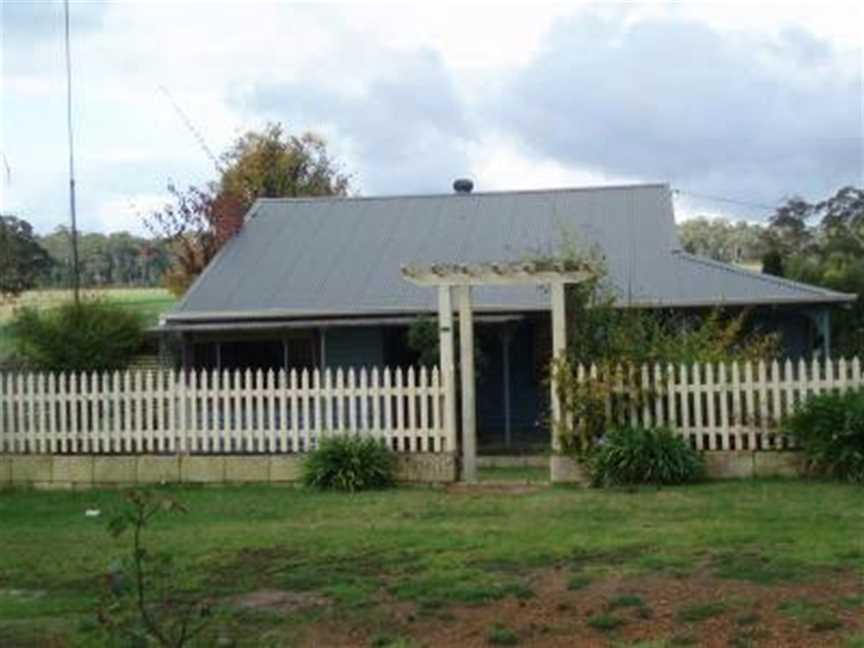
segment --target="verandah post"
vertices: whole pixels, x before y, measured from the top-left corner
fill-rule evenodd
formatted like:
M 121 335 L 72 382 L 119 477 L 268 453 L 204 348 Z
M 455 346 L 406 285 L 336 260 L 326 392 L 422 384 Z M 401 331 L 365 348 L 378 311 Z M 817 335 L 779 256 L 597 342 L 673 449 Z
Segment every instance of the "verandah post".
M 455 370 L 453 320 L 452 291 L 450 285 L 440 285 L 438 289 L 438 311 L 440 367 L 444 394 L 444 424 L 447 446 L 446 451 L 456 452 Z
M 475 406 L 475 377 L 474 356 L 473 317 L 471 299 L 471 287 L 467 285 L 457 286 L 457 296 L 459 312 L 460 338 L 460 361 L 462 408 L 463 480 L 469 482 L 476 482 L 477 477 L 476 452 L 477 448 Z
M 567 342 L 566 337 L 566 321 L 565 286 L 564 282 L 555 282 L 550 285 L 552 316 L 552 349 L 553 361 L 563 357 L 566 353 Z M 553 374 L 551 382 L 551 404 L 552 408 L 551 445 L 553 452 L 560 451 L 560 441 L 556 433 L 563 415 L 561 404 L 558 397 L 557 385 Z

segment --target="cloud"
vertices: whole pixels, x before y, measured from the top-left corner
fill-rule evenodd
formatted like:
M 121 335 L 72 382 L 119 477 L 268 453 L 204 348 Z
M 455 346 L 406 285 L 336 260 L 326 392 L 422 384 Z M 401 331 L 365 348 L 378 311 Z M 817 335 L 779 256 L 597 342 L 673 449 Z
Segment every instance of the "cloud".
M 843 182 L 861 182 L 862 159 L 861 70 L 850 57 L 800 28 L 786 29 L 778 37 L 719 31 L 701 22 L 670 16 L 652 17 L 632 23 L 588 13 L 559 22 L 549 35 L 544 49 L 531 64 L 513 73 L 488 104 L 498 130 L 518 138 L 528 151 L 564 164 L 646 179 L 670 180 L 673 184 L 697 191 L 774 202 L 792 192 L 824 194 Z
M 348 86 L 318 78 L 293 82 L 259 83 L 251 91 L 235 99 L 240 108 L 293 124 L 312 124 L 331 135 L 358 171 L 358 180 L 365 193 L 406 193 L 447 190 L 449 180 L 465 173 L 468 167 L 467 145 L 475 136 L 475 128 L 455 87 L 452 77 L 438 55 L 430 50 L 423 49 L 415 51 L 385 52 L 381 58 L 390 60 L 387 65 L 379 65 L 380 61 L 346 73 L 353 82 Z M 350 44 L 344 55 L 349 56 Z
M 79 215 L 83 228 L 135 226 L 133 201 L 161 195 L 169 178 L 184 186 L 214 179 L 214 167 L 158 87 L 165 85 L 217 155 L 241 133 L 278 119 L 292 132 L 313 129 L 327 136 L 332 150 L 363 194 L 449 191 L 454 176 L 473 175 L 478 190 L 665 180 L 689 191 L 772 203 L 794 192 L 821 198 L 844 182 L 861 182 L 860 56 L 859 10 L 747 6 L 744 11 L 713 4 L 643 4 L 600 8 L 570 5 L 542 11 L 528 6 L 448 8 L 440 6 L 313 6 L 288 3 L 223 3 L 217 11 L 202 11 L 200 3 L 180 1 L 121 3 L 72 2 L 74 113 Z M 2 53 L 0 84 L 0 151 L 11 166 L 11 178 L 0 177 L 0 209 L 19 213 L 44 231 L 68 220 L 63 3 L 0 1 Z M 699 214 L 707 206 L 681 196 L 682 211 Z
M 32 46 L 41 41 L 62 38 L 64 30 L 64 13 L 63 2 L 59 0 L 41 0 L 37 1 L 15 0 L 8 0 L 0 4 L 0 29 L 4 42 L 13 45 L 23 41 Z M 109 7 L 108 3 L 94 2 L 79 2 L 72 5 L 70 13 L 70 29 L 77 33 L 89 32 L 97 29 L 102 25 L 105 14 Z

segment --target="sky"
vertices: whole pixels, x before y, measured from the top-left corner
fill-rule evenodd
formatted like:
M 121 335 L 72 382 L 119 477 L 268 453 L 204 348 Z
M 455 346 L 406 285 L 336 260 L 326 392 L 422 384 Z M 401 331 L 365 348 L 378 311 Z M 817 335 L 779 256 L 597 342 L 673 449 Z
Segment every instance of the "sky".
M 201 184 L 216 178 L 214 165 L 173 105 L 180 106 L 207 146 L 218 155 L 242 133 L 279 120 L 292 132 L 311 130 L 324 135 L 358 195 L 449 193 L 454 177 L 471 177 L 477 191 L 661 182 L 675 187 L 677 219 L 702 215 L 759 220 L 788 196 L 822 199 L 845 184 L 864 185 L 864 109 L 862 105 L 864 2 L 579 4 L 430 3 L 402 4 L 150 1 L 101 3 L 71 0 L 73 118 L 79 225 L 84 231 L 142 231 L 142 216 L 166 202 L 166 184 Z M 24 217 L 43 233 L 69 221 L 63 3 L 3 0 L 0 15 L 0 211 Z M 752 205 L 723 202 L 701 196 L 728 198 Z

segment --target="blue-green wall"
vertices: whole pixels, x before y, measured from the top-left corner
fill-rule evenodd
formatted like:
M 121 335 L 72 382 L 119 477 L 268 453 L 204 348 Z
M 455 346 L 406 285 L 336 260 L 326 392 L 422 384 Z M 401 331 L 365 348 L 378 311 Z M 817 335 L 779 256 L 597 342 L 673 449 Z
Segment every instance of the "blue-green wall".
M 384 364 L 383 343 L 383 329 L 375 327 L 336 327 L 325 329 L 325 366 L 330 367 L 379 367 Z

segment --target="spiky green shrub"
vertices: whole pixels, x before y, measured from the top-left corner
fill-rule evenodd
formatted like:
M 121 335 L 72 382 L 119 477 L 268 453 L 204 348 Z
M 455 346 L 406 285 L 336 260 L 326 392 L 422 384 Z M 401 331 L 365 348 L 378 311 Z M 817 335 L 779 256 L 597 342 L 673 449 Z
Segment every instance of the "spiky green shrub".
M 828 393 L 814 396 L 803 402 L 784 425 L 784 431 L 792 436 L 804 453 L 810 474 L 864 484 L 864 389 L 842 393 Z
M 10 325 L 15 353 L 25 366 L 35 369 L 49 371 L 99 371 L 125 369 L 142 344 L 144 336 L 144 323 L 138 314 L 120 306 L 93 299 L 85 299 L 78 303 L 69 301 L 50 309 L 23 308 L 17 311 Z
M 325 490 L 335 490 L 352 492 L 364 490 L 385 488 L 394 485 L 395 458 L 392 452 L 378 440 L 352 435 L 325 438 L 318 447 L 307 456 L 303 468 L 303 481 L 308 486 Z
M 685 441 L 666 428 L 621 427 L 610 431 L 587 456 L 587 465 L 593 485 L 600 487 L 646 484 L 682 484 L 696 481 L 704 477 L 704 465 L 701 455 L 690 447 Z

